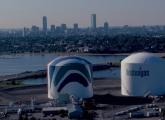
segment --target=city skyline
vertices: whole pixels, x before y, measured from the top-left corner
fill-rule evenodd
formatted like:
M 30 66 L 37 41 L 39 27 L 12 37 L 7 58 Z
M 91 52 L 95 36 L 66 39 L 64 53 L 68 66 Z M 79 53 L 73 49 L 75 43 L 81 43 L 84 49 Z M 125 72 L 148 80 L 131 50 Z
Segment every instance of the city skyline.
M 42 0 L 27 0 L 29 1 L 21 0 L 2 0 L 0 6 L 0 16 L 1 14 L 0 28 L 16 28 L 29 27 L 33 25 L 42 26 L 42 22 L 39 20 L 44 16 L 48 16 L 48 26 L 54 24 L 58 26 L 64 23 L 71 27 L 74 23 L 78 23 L 80 27 L 90 27 L 90 14 L 97 14 L 97 26 L 103 26 L 104 22 L 108 22 L 110 26 L 120 26 L 127 25 L 131 26 L 152 25 L 165 25 L 165 14 L 164 16 L 165 7 L 164 9 L 165 1 L 163 0 L 123 0 L 104 0 L 100 2 L 100 0 L 90 0 L 92 1 L 84 0 L 83 1 L 77 0 L 72 0 L 68 1 L 60 0 L 46 0 L 48 1 Z

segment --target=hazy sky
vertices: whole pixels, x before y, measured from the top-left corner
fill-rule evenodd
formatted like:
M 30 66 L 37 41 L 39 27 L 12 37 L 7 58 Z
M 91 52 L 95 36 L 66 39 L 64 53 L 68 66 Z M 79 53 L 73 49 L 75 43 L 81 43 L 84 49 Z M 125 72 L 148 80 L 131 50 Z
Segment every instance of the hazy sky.
M 40 26 L 42 25 L 42 16 L 47 16 L 49 24 L 54 24 L 57 26 L 65 22 L 68 26 L 72 26 L 73 23 L 79 23 L 79 27 L 86 27 L 90 25 L 90 15 L 95 12 L 97 16 L 97 26 L 103 25 L 104 21 L 108 21 L 111 26 L 130 25 L 134 26 L 139 25 L 165 25 L 165 0 L 0 0 L 0 28 L 13 28 L 22 27 L 26 26 L 29 27 L 34 24 Z

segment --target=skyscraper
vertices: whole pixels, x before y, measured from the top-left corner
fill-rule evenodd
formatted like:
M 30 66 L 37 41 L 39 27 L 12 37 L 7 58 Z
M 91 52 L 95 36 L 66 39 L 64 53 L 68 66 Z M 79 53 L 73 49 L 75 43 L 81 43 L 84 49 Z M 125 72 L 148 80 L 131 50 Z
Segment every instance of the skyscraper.
M 34 24 L 31 28 L 31 35 L 34 36 L 38 36 L 39 34 L 39 27 L 35 25 Z
M 54 33 L 55 31 L 55 25 L 51 25 L 50 31 L 52 32 L 50 33 Z
M 104 32 L 106 32 L 107 33 L 109 29 L 109 25 L 108 22 L 105 22 L 104 25 Z
M 66 24 L 61 24 L 61 32 L 64 33 L 66 32 L 67 28 Z
M 91 27 L 92 29 L 96 29 L 96 14 L 92 14 L 91 17 Z
M 78 24 L 76 22 L 73 26 L 74 33 L 75 32 L 79 31 L 78 30 Z
M 61 24 L 61 28 L 64 32 L 67 28 L 66 24 Z
M 27 36 L 30 32 L 29 28 L 24 27 L 23 32 L 22 36 L 23 34 L 23 37 Z
M 43 32 L 46 33 L 47 33 L 47 17 L 45 16 L 43 16 Z
M 78 23 L 74 23 L 73 27 L 75 31 L 76 30 L 78 29 Z

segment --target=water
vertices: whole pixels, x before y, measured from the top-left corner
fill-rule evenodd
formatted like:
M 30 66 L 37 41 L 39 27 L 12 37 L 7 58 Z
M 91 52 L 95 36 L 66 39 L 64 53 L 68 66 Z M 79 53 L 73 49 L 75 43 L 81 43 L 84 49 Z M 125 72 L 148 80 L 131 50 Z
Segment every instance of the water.
M 54 54 L 47 54 L 43 55 L 39 54 L 35 55 L 25 54 L 21 54 L 23 55 L 6 55 L 0 56 L 0 75 L 7 75 L 19 73 L 27 71 L 35 71 L 39 70 L 46 69 L 47 64 L 52 60 L 58 56 Z M 121 55 L 79 55 L 79 56 L 84 58 L 91 62 L 91 63 L 95 64 L 109 62 L 121 62 L 119 61 L 126 57 L 127 56 Z
M 47 54 L 43 56 L 44 55 L 34 55 L 26 54 L 24 55 L 12 55 L 0 56 L 0 75 L 6 75 L 19 73 L 27 71 L 35 71 L 39 70 L 46 69 L 46 66 L 48 62 L 49 62 L 56 57 L 58 56 L 51 54 Z
M 6 55 L 0 56 L 0 75 L 7 75 L 19 73 L 27 71 L 34 71 L 46 69 L 47 64 L 52 60 L 58 56 L 54 54 L 43 54 L 45 55 L 37 54 L 22 54 L 20 55 Z M 127 56 L 123 55 L 78 55 L 78 56 L 88 60 L 89 61 L 94 64 L 104 63 L 111 62 L 119 62 Z M 94 72 L 94 74 L 93 74 L 95 78 L 120 78 L 120 69 L 118 68 L 114 68 L 116 69 L 111 69 L 107 70 Z M 45 84 L 46 78 L 42 79 L 34 79 L 24 80 L 23 83 L 31 85 L 32 84 Z

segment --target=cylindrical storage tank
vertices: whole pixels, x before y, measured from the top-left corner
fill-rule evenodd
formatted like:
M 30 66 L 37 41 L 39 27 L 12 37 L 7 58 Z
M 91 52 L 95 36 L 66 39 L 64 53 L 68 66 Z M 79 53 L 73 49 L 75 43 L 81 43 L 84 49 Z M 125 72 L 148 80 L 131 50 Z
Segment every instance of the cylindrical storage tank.
M 72 95 L 79 98 L 89 98 L 93 96 L 92 79 L 93 81 L 92 70 L 92 64 L 86 60 L 79 57 L 60 57 L 55 59 L 48 64 L 48 98 L 54 99 L 58 99 L 60 95 L 62 95 L 61 96 L 66 94 L 68 95 Z
M 151 53 L 141 52 L 143 53 L 139 53 L 133 54 L 121 61 L 121 91 L 122 95 L 135 96 L 139 96 L 156 95 L 160 95 L 165 94 L 165 71 L 164 73 L 165 65 L 165 61 L 161 58 Z

